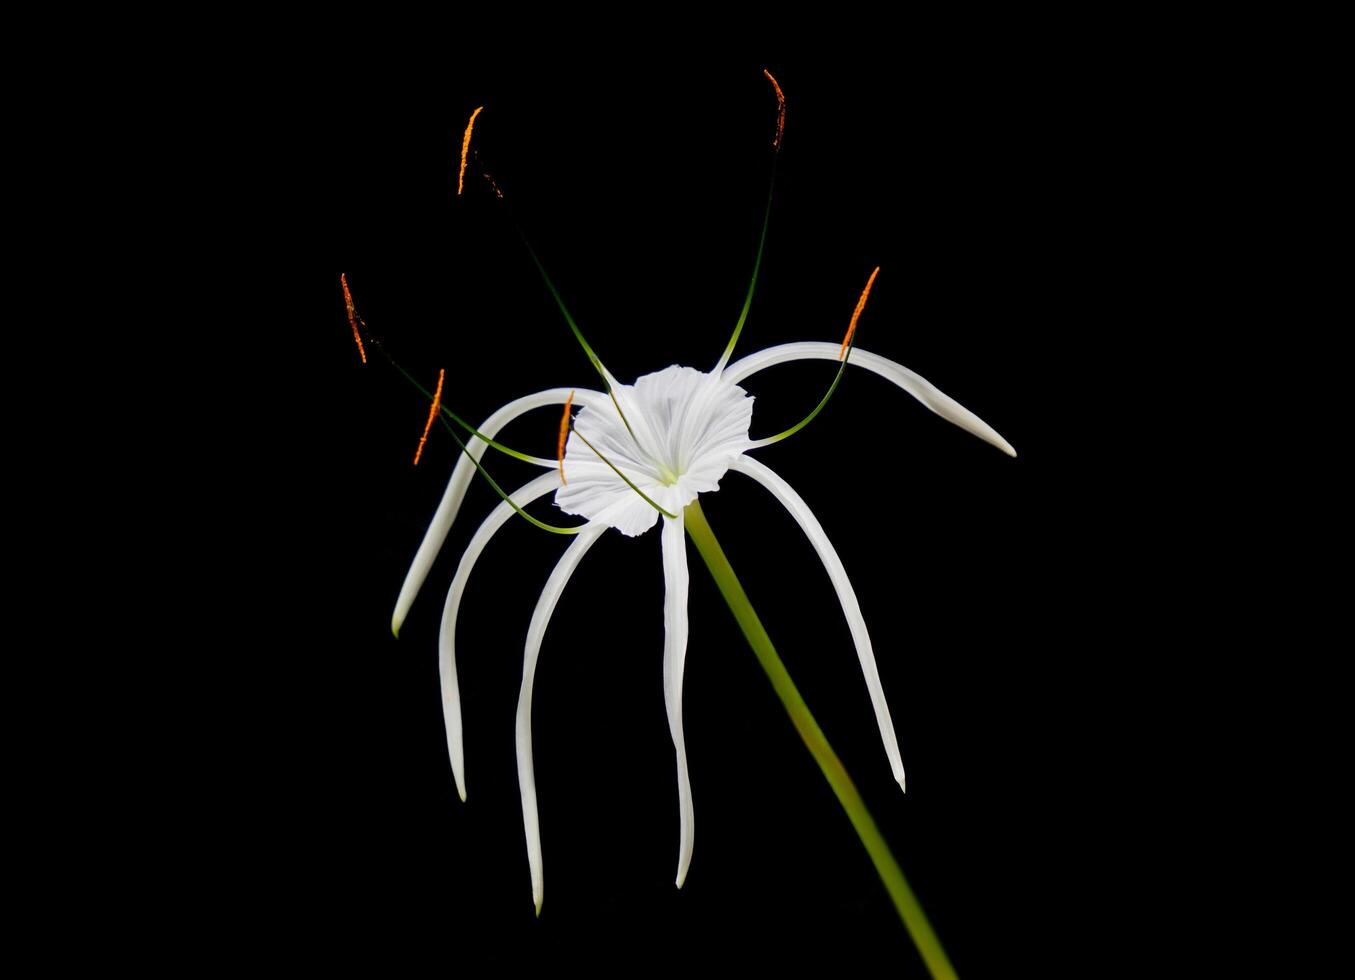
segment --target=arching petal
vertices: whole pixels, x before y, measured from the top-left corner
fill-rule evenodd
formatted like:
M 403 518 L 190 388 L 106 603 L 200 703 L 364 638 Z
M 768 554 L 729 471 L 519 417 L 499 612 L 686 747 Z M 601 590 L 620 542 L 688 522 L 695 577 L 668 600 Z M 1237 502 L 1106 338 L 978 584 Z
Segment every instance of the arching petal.
M 535 909 L 539 915 L 543 897 L 543 875 L 541 842 L 534 775 L 531 735 L 532 698 L 535 670 L 546 627 L 564 587 L 583 556 L 607 527 L 590 524 L 580 531 L 563 555 L 548 579 L 531 618 L 525 646 L 523 678 L 517 710 L 516 729 L 517 761 L 525 832 Z
M 803 530 L 821 559 L 836 591 L 852 634 L 885 749 L 895 777 L 901 788 L 905 788 L 904 772 L 892 721 L 882 688 L 867 628 L 852 586 L 840 559 L 818 521 L 800 496 L 780 477 L 759 461 L 745 456 L 735 461 L 730 468 L 745 474 L 764 486 L 787 509 Z
M 475 465 L 466 453 L 461 453 L 437 510 L 403 583 L 392 618 L 392 630 L 397 636 L 405 618 L 453 524 L 475 471 Z M 565 403 L 572 389 L 556 388 L 520 398 L 500 408 L 477 428 L 488 438 L 494 438 L 504 426 L 526 412 L 542 407 Z M 585 406 L 607 401 L 607 395 L 589 390 L 573 390 L 575 403 Z M 488 446 L 476 437 L 467 441 L 468 454 L 479 460 Z M 540 460 L 542 465 L 552 467 L 556 465 L 553 461 Z
M 439 668 L 443 699 L 444 718 L 450 759 L 458 791 L 462 802 L 466 800 L 461 710 L 455 656 L 455 633 L 460 603 L 470 574 L 478 558 L 491 538 L 514 514 L 513 508 L 502 500 L 480 526 L 463 553 L 446 598 L 440 630 L 439 649 Z M 558 485 L 558 474 L 550 473 L 538 477 L 509 496 L 521 508 L 548 493 Z
M 920 376 L 898 363 L 856 347 L 851 354 L 850 364 L 873 371 L 898 385 L 936 414 L 1014 457 L 1018 454 L 1011 445 L 988 424 Z M 772 347 L 750 354 L 727 368 L 724 377 L 731 382 L 739 383 L 754 373 L 768 367 L 790 361 L 810 359 L 839 360 L 840 344 L 821 342 L 799 342 Z
M 664 619 L 665 623 L 664 692 L 670 731 L 675 746 L 680 810 L 680 837 L 678 866 L 675 883 L 677 887 L 682 888 L 691 860 L 694 837 L 694 816 L 683 729 L 682 704 L 684 671 L 688 634 L 688 592 L 689 578 L 682 511 L 676 519 L 663 519 L 662 546 L 665 587 Z

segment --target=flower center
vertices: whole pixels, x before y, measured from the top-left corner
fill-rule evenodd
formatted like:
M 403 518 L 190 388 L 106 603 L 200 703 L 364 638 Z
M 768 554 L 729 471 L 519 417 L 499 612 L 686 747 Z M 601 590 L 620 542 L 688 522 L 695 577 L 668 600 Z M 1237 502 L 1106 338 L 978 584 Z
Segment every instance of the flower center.
M 714 491 L 732 460 L 752 445 L 748 437 L 753 401 L 742 388 L 692 368 L 674 366 L 637 379 L 634 385 L 615 385 L 613 393 L 628 425 L 611 405 L 587 406 L 574 419 L 573 431 L 566 445 L 563 464 L 568 483 L 556 492 L 556 502 L 566 513 L 579 514 L 617 528 L 628 534 L 638 534 L 655 524 L 660 508 L 675 515 L 701 492 Z M 637 488 L 655 503 L 647 502 Z

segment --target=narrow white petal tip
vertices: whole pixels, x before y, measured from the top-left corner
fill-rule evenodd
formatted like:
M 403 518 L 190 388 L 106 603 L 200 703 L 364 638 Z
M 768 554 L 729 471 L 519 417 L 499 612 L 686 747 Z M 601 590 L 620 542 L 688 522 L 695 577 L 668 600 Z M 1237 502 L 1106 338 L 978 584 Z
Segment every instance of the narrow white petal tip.
M 972 432 L 978 437 L 1010 457 L 1017 458 L 1017 453 L 1014 447 L 1003 437 L 990 427 L 986 427 L 988 432 Z
M 677 876 L 675 880 L 675 886 L 680 890 L 685 882 L 686 872 L 684 868 Z
M 465 803 L 467 798 L 466 793 L 463 787 L 458 783 L 458 791 L 461 802 Z
M 534 896 L 535 915 L 538 919 L 540 917 L 543 899 L 541 895 L 538 894 Z
M 398 617 L 392 616 L 391 627 L 393 635 L 398 641 L 399 633 L 399 629 L 401 628 L 402 622 Z
M 906 783 L 904 774 L 900 773 L 895 776 L 902 792 L 906 793 Z

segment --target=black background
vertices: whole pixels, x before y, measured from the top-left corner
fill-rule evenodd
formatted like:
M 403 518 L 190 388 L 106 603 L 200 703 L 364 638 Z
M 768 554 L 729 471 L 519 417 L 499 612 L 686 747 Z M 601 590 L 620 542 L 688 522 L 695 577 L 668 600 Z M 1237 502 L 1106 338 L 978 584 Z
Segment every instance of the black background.
M 1135 631 L 1132 612 L 1107 607 L 1128 527 L 1121 504 L 1141 493 L 1095 397 L 1134 301 L 1106 279 L 1128 245 L 1105 233 L 1133 204 L 1138 152 L 1106 118 L 1123 114 L 1117 86 L 1056 46 L 947 36 L 872 60 L 622 57 L 367 68 L 360 57 L 286 86 L 245 152 L 278 222 L 259 247 L 281 256 L 288 325 L 266 356 L 293 395 L 269 418 L 270 476 L 255 486 L 281 530 L 259 561 L 279 635 L 253 644 L 258 681 L 236 834 L 256 896 L 238 930 L 302 961 L 385 963 L 432 954 L 447 961 L 584 965 L 886 963 L 894 975 L 923 976 L 922 967 L 846 818 L 792 728 L 693 550 L 685 718 L 696 811 L 695 855 L 684 889 L 674 890 L 678 803 L 660 674 L 663 628 L 658 536 L 605 535 L 566 589 L 541 651 L 533 725 L 547 883 L 542 916 L 532 915 L 512 734 L 526 621 L 563 541 L 512 521 L 479 560 L 462 608 L 458 644 L 469 802 L 458 801 L 446 754 L 436 667 L 438 614 L 459 553 L 495 496 L 478 481 L 397 642 L 388 621 L 402 579 L 455 461 L 451 440 L 435 429 L 419 467 L 410 466 L 428 404 L 379 359 L 360 365 L 344 313 L 338 273 L 346 271 L 359 311 L 392 353 L 429 387 L 446 368 L 445 403 L 473 421 L 523 393 L 596 381 L 515 235 L 516 221 L 537 250 L 594 347 L 623 381 L 674 363 L 708 368 L 727 341 L 747 286 L 772 163 L 775 100 L 761 69 L 774 71 L 789 102 L 764 266 L 740 352 L 795 340 L 839 341 L 870 269 L 882 268 L 857 334 L 860 347 L 905 363 L 995 426 L 1021 453 L 1015 461 L 941 420 L 876 375 L 852 370 L 820 419 L 791 440 L 759 453 L 814 508 L 852 577 L 873 641 L 909 777 L 906 796 L 893 783 L 843 617 L 821 565 L 795 524 L 758 486 L 733 473 L 702 504 L 796 681 L 865 797 L 962 976 L 1101 972 L 1116 958 L 1132 878 L 1132 809 L 1104 787 L 1133 670 L 1120 653 Z M 815 405 L 835 369 L 820 361 L 775 368 L 751 378 L 755 436 L 781 430 Z M 509 202 L 496 202 L 472 161 L 462 198 L 454 194 L 461 131 L 479 104 L 474 144 Z M 541 410 L 503 433 L 511 446 L 552 456 L 558 413 Z M 532 478 L 529 467 L 487 456 L 506 488 Z

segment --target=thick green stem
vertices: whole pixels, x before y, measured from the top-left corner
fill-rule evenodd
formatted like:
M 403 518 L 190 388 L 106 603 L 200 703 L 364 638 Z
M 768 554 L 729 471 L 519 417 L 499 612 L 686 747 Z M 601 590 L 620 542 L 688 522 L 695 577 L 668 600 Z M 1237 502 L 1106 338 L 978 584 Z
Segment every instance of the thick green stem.
M 849 817 L 930 973 L 937 980 L 957 980 L 956 974 L 925 914 L 855 786 L 793 682 L 703 514 L 698 502 L 694 501 L 684 510 L 685 526 L 794 725 Z

